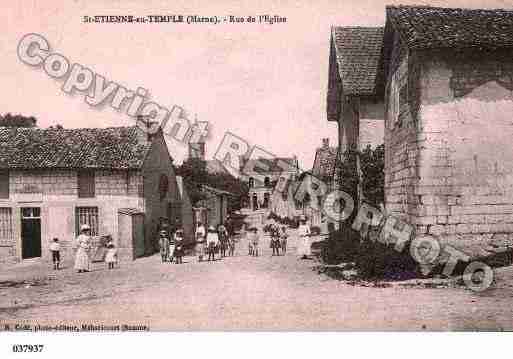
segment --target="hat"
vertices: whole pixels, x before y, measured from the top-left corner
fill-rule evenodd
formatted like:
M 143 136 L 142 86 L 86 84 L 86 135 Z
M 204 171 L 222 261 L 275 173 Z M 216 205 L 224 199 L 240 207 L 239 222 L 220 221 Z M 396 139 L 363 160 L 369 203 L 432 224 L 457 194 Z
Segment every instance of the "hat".
M 167 235 L 167 231 L 166 230 L 162 230 L 159 232 L 162 236 L 162 234 Z
M 89 225 L 87 224 L 83 224 L 84 225 L 81 225 L 80 229 L 81 233 L 83 231 L 89 230 L 91 229 Z
M 208 230 L 211 231 L 215 231 L 215 230 L 214 226 L 209 226 Z

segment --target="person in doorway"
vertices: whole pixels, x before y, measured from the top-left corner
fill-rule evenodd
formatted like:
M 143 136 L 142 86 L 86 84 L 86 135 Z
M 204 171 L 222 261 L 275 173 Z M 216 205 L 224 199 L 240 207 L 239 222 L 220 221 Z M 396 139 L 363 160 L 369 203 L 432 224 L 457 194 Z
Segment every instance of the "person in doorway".
M 52 254 L 53 269 L 56 270 L 61 269 L 59 268 L 60 262 L 60 244 L 58 238 L 53 238 L 53 240 L 51 244 L 50 245 L 50 250 Z
M 206 238 L 208 254 L 208 261 L 215 261 L 215 254 L 216 248 L 219 244 L 219 239 L 218 234 L 216 230 L 213 226 L 209 226 L 208 233 Z
M 198 222 L 195 234 L 196 242 L 196 248 L 195 250 L 198 257 L 198 261 L 201 262 L 203 259 L 203 257 L 206 253 L 206 232 L 205 228 L 201 222 Z
M 181 264 L 183 263 L 182 258 L 184 254 L 184 250 L 183 246 L 184 244 L 183 231 L 180 227 L 175 233 L 174 236 L 175 248 L 174 252 L 174 256 L 176 259 L 176 264 Z
M 169 253 L 169 241 L 167 236 L 167 232 L 165 230 L 161 230 L 159 233 L 159 244 L 161 257 L 162 263 L 168 261 Z
M 311 247 L 310 238 L 311 232 L 310 227 L 307 223 L 305 217 L 301 217 L 300 224 L 298 228 L 299 243 L 298 246 L 298 254 L 301 259 L 307 259 L 311 254 Z
M 117 249 L 114 244 L 113 242 L 109 242 L 107 246 L 107 252 L 105 257 L 105 261 L 108 265 L 108 269 L 114 269 L 116 262 L 117 264 L 118 258 Z
M 86 272 L 90 272 L 90 260 L 89 253 L 91 246 L 91 230 L 89 225 L 83 224 L 80 228 L 80 235 L 76 238 L 77 248 L 74 267 L 79 273 Z

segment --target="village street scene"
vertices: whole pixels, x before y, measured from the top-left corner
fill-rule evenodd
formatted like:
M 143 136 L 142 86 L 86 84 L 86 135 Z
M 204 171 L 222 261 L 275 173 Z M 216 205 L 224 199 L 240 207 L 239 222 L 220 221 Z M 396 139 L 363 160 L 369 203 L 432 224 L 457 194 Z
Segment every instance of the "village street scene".
M 285 108 L 297 125 L 292 128 L 267 113 L 259 122 L 221 120 L 224 114 L 202 121 L 202 116 L 180 106 L 166 108 L 146 99 L 145 88 L 130 90 L 111 81 L 113 97 L 95 98 L 108 89 L 104 76 L 93 72 L 91 61 L 81 65 L 75 51 L 66 52 L 62 41 L 33 31 L 22 32 L 9 51 L 25 79 L 38 83 L 61 81 L 47 108 L 42 94 L 36 111 L 0 109 L 0 331 L 278 331 L 513 331 L 513 122 L 513 10 L 385 4 L 372 17 L 322 24 L 322 63 L 309 63 L 308 75 L 321 78 L 323 84 L 313 90 L 323 101 L 319 111 L 308 115 L 308 127 Z M 247 115 L 254 111 L 223 94 L 225 84 L 217 83 L 219 89 L 210 106 Z M 77 117 L 125 116 L 124 123 L 105 123 L 101 118 L 75 124 L 74 105 Z M 231 93 L 258 98 L 265 90 L 250 90 L 250 79 Z M 66 117 L 52 112 L 61 97 L 68 107 Z M 90 108 L 92 102 L 107 107 L 106 98 L 113 109 Z M 193 80 L 209 82 L 221 81 L 199 75 Z M 194 97 L 199 88 L 179 95 Z M 281 65 L 274 74 L 282 74 L 289 65 Z M 208 66 L 225 66 L 209 58 Z M 146 53 L 137 54 L 152 67 Z M 288 88 L 276 89 L 285 99 Z M 25 90 L 14 90 L 21 99 Z M 203 64 L 202 54 L 193 60 Z M 236 134 L 246 128 L 246 137 Z

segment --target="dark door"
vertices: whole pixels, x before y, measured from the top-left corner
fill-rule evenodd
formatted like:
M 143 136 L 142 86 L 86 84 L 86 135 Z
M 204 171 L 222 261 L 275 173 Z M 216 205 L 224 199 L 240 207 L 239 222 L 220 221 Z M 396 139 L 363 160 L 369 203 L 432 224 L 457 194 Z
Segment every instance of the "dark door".
M 41 257 L 41 232 L 40 209 L 36 207 L 34 208 L 21 208 L 21 229 L 22 251 L 22 259 Z

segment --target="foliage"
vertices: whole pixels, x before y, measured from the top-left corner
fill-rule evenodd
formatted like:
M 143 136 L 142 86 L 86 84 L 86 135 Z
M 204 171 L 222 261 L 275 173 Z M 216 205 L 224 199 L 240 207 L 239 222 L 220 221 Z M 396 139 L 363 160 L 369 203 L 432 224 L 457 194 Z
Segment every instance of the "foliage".
M 380 145 L 373 150 L 369 145 L 362 151 L 349 150 L 344 153 L 342 157 L 341 163 L 337 166 L 340 189 L 349 194 L 356 202 L 357 198 L 357 188 L 359 181 L 357 170 L 357 158 L 360 157 L 360 166 L 362 174 L 362 191 L 363 196 L 362 201 L 366 202 L 379 209 L 380 204 L 384 203 L 384 145 Z
M 274 213 L 275 212 L 270 212 L 268 219 L 271 219 L 280 224 L 283 225 L 287 226 L 291 228 L 297 228 L 299 225 L 297 219 L 292 219 L 288 217 L 281 217 Z
M 31 116 L 29 117 L 18 114 L 16 115 L 12 115 L 8 113 L 3 116 L 0 116 L 0 127 L 25 127 L 23 128 L 32 127 L 36 127 L 37 125 L 37 121 L 35 117 Z
M 186 188 L 193 205 L 202 200 L 206 199 L 205 195 L 201 190 L 201 185 L 207 185 L 220 190 L 228 191 L 234 195 L 229 197 L 228 210 L 231 212 L 239 209 L 243 198 L 247 196 L 248 189 L 246 184 L 228 173 L 208 173 L 205 160 L 196 158 L 192 158 L 183 162 L 182 165 L 176 168 L 176 174 L 183 177 Z

